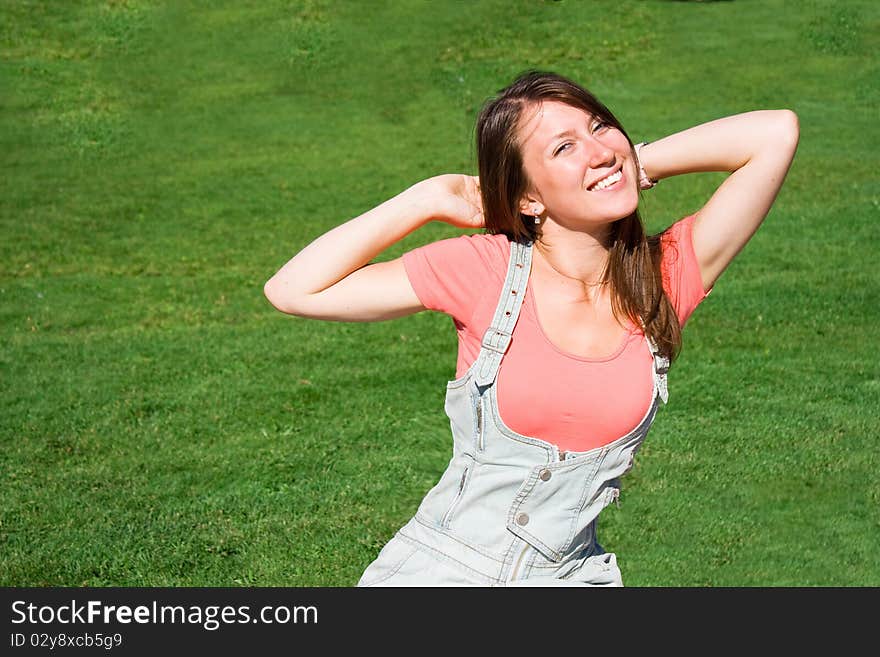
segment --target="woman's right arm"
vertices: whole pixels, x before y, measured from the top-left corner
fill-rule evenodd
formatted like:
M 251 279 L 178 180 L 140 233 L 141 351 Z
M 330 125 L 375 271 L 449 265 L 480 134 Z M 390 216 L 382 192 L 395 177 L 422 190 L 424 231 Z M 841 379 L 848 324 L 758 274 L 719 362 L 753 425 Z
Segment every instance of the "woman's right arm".
M 308 318 L 341 321 L 376 321 L 396 318 L 424 310 L 410 283 L 400 258 L 385 262 L 366 264 L 385 249 L 432 220 L 441 220 L 463 228 L 477 228 L 483 226 L 477 178 L 465 175 L 447 174 L 422 181 L 365 213 L 325 233 L 297 254 L 265 283 L 264 292 L 271 304 L 282 312 Z

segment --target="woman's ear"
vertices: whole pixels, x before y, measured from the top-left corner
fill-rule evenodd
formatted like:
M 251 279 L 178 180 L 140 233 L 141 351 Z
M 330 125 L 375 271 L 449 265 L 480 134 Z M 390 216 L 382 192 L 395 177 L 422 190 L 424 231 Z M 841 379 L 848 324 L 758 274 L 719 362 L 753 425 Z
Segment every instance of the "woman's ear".
M 531 196 L 523 196 L 519 206 L 521 214 L 532 215 L 542 215 L 545 209 L 542 203 L 533 197 Z

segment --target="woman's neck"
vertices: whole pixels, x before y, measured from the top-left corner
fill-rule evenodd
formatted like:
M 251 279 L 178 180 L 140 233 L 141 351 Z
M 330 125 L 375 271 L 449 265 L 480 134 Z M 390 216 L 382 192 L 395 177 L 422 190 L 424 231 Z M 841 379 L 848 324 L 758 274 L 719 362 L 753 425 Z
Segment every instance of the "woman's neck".
M 603 225 L 592 231 L 573 231 L 560 226 L 549 219 L 543 227 L 542 235 L 534 245 L 544 263 L 558 276 L 583 285 L 585 289 L 598 287 L 603 284 L 609 253 L 611 225 Z

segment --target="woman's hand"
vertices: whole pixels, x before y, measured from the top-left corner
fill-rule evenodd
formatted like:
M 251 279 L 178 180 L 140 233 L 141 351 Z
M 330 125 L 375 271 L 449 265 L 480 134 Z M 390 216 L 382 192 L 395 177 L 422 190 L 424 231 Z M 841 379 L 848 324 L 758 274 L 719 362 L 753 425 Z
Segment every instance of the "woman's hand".
M 445 222 L 462 229 L 474 229 L 484 227 L 484 218 L 478 177 L 461 174 L 442 174 L 422 181 L 412 187 L 415 192 L 425 195 L 424 200 L 431 214 L 431 219 Z

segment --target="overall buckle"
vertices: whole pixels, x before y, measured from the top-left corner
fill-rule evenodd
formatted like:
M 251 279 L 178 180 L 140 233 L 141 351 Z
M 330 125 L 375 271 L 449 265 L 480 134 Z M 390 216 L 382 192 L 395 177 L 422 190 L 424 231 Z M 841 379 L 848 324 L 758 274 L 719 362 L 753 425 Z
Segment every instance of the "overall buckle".
M 494 327 L 490 326 L 485 332 L 481 341 L 482 348 L 502 354 L 506 353 L 511 341 L 512 334 Z

